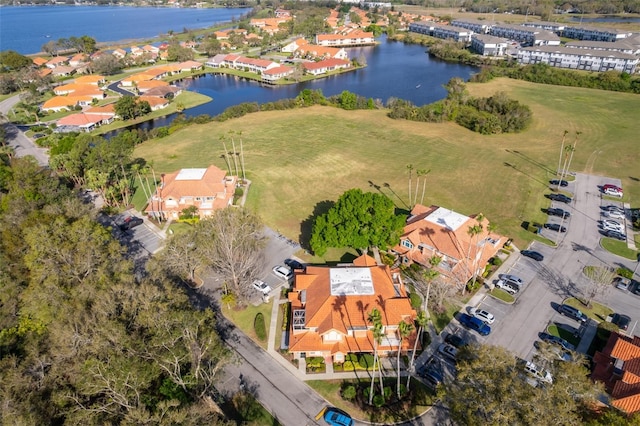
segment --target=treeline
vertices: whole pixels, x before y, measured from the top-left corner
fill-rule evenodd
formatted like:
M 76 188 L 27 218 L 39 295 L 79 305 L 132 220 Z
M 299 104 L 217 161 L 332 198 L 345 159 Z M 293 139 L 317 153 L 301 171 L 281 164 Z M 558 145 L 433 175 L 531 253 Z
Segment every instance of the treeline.
M 220 368 L 229 358 L 229 353 L 216 333 L 216 320 L 212 310 L 194 311 L 185 291 L 168 279 L 162 263 L 151 261 L 143 278 L 136 279 L 124 249 L 112 236 L 109 230 L 97 222 L 92 205 L 86 205 L 54 171 L 39 167 L 31 157 L 0 163 L 0 342 L 0 395 L 2 424 L 58 425 L 67 424 L 99 425 L 112 424 L 178 424 L 183 425 L 228 424 L 213 408 L 214 386 Z
M 573 13 L 582 13 L 591 14 L 595 13 L 602 14 L 640 13 L 640 4 L 635 0 L 573 0 L 568 2 L 563 0 L 537 2 L 533 4 L 527 1 L 511 1 L 507 3 L 499 0 L 466 0 L 462 3 L 462 7 L 469 11 L 481 13 L 486 13 L 490 12 L 501 13 L 507 12 L 541 16 L 541 19 L 548 20 L 551 14 L 560 10 Z
M 496 77 L 506 77 L 538 83 L 565 86 L 589 88 L 621 92 L 640 93 L 640 78 L 622 72 L 614 71 L 595 73 L 580 72 L 552 67 L 547 64 L 541 63 L 522 66 L 505 64 L 482 68 L 480 72 L 471 77 L 470 82 L 486 82 Z
M 416 106 L 406 100 L 394 100 L 389 102 L 388 106 L 390 109 L 389 118 L 428 122 L 437 122 L 454 121 L 458 124 L 475 132 L 483 134 L 516 133 L 524 130 L 530 122 L 532 117 L 531 110 L 527 106 L 507 97 L 503 92 L 499 92 L 488 98 L 474 98 L 469 96 L 465 85 L 461 79 L 453 78 L 445 87 L 448 93 L 446 99 L 420 107 Z

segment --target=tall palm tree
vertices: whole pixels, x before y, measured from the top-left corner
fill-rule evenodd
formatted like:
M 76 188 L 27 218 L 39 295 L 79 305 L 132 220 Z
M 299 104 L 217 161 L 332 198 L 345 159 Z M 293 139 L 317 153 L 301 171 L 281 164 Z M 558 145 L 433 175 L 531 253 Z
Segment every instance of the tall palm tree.
M 418 341 L 421 341 L 423 332 L 428 323 L 428 319 L 424 311 L 419 311 L 416 318 L 416 322 L 418 326 L 417 334 L 415 339 L 411 358 L 409 364 L 409 371 L 413 367 Z M 409 391 L 411 375 L 409 373 L 407 376 L 407 382 L 406 387 Z
M 381 315 L 380 311 L 376 307 L 368 314 L 368 320 L 373 326 L 372 335 L 373 333 L 374 347 L 374 355 L 372 375 L 372 379 L 370 388 L 369 399 L 369 404 L 371 405 L 373 400 L 376 366 L 378 359 L 378 346 L 382 341 L 383 334 L 382 330 Z
M 400 371 L 400 357 L 402 349 L 402 344 L 405 338 L 409 336 L 413 330 L 413 325 L 402 320 L 399 324 L 397 330 L 399 341 L 398 345 L 397 360 L 397 387 L 396 391 L 398 400 L 401 398 L 400 387 L 401 380 Z
M 476 243 L 476 248 L 479 242 L 480 234 L 482 234 L 484 229 L 482 222 L 484 221 L 484 217 L 482 213 L 481 213 L 476 216 L 476 220 L 478 221 L 476 236 Z M 476 280 L 477 276 L 478 262 L 478 253 L 475 253 L 473 263 L 473 273 L 472 286 L 475 285 Z M 483 250 L 486 245 L 484 243 L 480 253 L 480 258 L 481 258 Z
M 474 226 L 469 226 L 467 232 L 470 237 L 469 242 L 468 252 L 466 257 L 465 262 L 469 271 L 473 276 L 473 272 L 470 270 L 472 265 L 468 264 L 471 262 L 471 251 L 473 244 L 473 238 L 477 235 L 482 232 L 482 227 L 478 225 L 472 225 Z M 466 281 L 463 286 L 463 296 L 466 292 Z
M 406 167 L 409 171 L 409 182 L 408 189 L 409 203 L 411 206 L 412 202 L 411 190 L 412 186 L 412 176 L 413 166 L 412 164 L 408 164 Z

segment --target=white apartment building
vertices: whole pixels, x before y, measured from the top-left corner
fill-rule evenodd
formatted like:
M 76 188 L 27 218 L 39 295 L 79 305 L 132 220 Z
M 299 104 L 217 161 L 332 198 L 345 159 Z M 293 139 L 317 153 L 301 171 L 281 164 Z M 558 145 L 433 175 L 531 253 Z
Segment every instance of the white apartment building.
M 609 71 L 613 70 L 633 74 L 636 70 L 640 59 L 636 56 L 623 53 L 589 49 L 579 49 L 563 47 L 549 46 L 539 46 L 520 49 L 518 53 L 518 62 L 525 65 L 527 64 L 546 63 L 553 67 L 600 72 Z
M 508 46 L 508 41 L 505 39 L 484 34 L 473 34 L 471 38 L 471 50 L 483 56 L 504 56 Z

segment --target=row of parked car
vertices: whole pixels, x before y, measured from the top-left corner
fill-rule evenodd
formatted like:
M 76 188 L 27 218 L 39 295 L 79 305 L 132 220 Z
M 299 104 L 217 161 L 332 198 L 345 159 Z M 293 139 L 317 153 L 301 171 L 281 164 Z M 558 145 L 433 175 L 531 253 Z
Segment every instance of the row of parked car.
M 614 205 L 610 205 L 602 207 L 601 215 L 603 218 L 600 222 L 600 230 L 602 234 L 608 237 L 624 241 L 626 241 L 627 237 L 624 224 L 616 220 L 616 219 L 624 221 L 625 217 L 624 208 Z

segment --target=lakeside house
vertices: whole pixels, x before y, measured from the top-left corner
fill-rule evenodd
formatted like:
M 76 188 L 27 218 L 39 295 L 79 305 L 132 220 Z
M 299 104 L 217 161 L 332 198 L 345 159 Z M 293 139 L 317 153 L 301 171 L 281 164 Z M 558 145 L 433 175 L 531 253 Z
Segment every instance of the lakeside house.
M 380 265 L 371 257 L 365 254 L 354 260 L 352 264 L 333 266 L 307 266 L 306 271 L 296 271 L 292 290 L 288 294 L 288 299 L 291 305 L 291 319 L 289 329 L 289 350 L 296 358 L 307 357 L 323 357 L 327 365 L 344 362 L 348 353 L 373 353 L 375 346 L 373 335 L 373 325 L 366 319 L 375 307 L 381 314 L 383 339 L 377 347 L 379 354 L 386 355 L 397 352 L 399 346 L 403 351 L 412 348 L 416 335 L 415 328 L 408 338 L 400 339 L 397 326 L 403 321 L 413 325 L 416 313 L 412 306 L 399 271 L 393 270 L 387 265 Z
M 422 21 L 420 22 L 414 22 L 409 25 L 409 31 L 434 37 L 444 39 L 452 39 L 457 42 L 470 42 L 473 31 L 465 28 L 439 24 L 429 21 Z
M 496 56 L 500 57 L 505 55 L 509 44 L 506 39 L 485 34 L 473 34 L 471 38 L 471 50 L 483 56 Z
M 286 23 L 292 19 L 290 16 L 288 17 L 264 18 L 250 20 L 250 25 L 254 27 L 271 35 L 275 34 L 281 30 L 280 25 Z
M 114 119 L 114 114 L 104 113 L 105 114 L 93 113 L 90 114 L 86 113 L 78 113 L 69 115 L 60 119 L 56 123 L 58 132 L 72 132 L 74 131 L 89 132 L 102 125 L 111 123 Z
M 490 259 L 496 255 L 508 239 L 489 230 L 489 221 L 480 215 L 466 216 L 443 207 L 433 205 L 428 207 L 418 204 L 413 208 L 404 228 L 399 244 L 392 248 L 392 252 L 396 253 L 405 265 L 416 263 L 424 267 L 431 268 L 431 259 L 436 256 L 442 259 L 435 268 L 444 280 L 458 287 L 466 284 L 474 275 L 481 276 Z M 481 227 L 481 231 L 476 235 L 470 235 L 469 230 L 473 227 Z
M 332 58 L 314 62 L 307 62 L 303 63 L 303 67 L 306 73 L 311 74 L 315 76 L 342 69 L 346 69 L 352 66 L 350 61 L 341 59 Z
M 263 81 L 269 83 L 273 83 L 282 78 L 284 78 L 294 73 L 295 68 L 287 66 L 282 65 L 277 67 L 268 69 L 262 73 L 262 77 Z
M 212 165 L 207 168 L 188 168 L 161 175 L 161 183 L 157 190 L 151 197 L 145 211 L 150 217 L 159 218 L 163 220 L 178 219 L 181 212 L 185 209 L 192 206 L 197 207 L 197 214 L 202 218 L 209 216 L 216 210 L 226 208 L 232 204 L 238 178 L 234 176 L 228 176 L 226 172 Z
M 316 45 L 332 47 L 344 47 L 357 46 L 372 45 L 376 43 L 372 32 L 365 32 L 358 29 L 347 34 L 316 34 Z
M 545 63 L 551 66 L 561 68 L 599 72 L 611 71 L 613 70 L 632 74 L 636 72 L 640 58 L 637 56 L 619 52 L 603 50 L 587 49 L 580 49 L 568 47 L 556 46 L 537 46 L 520 49 L 517 56 L 518 63 L 524 65 L 528 64 Z

